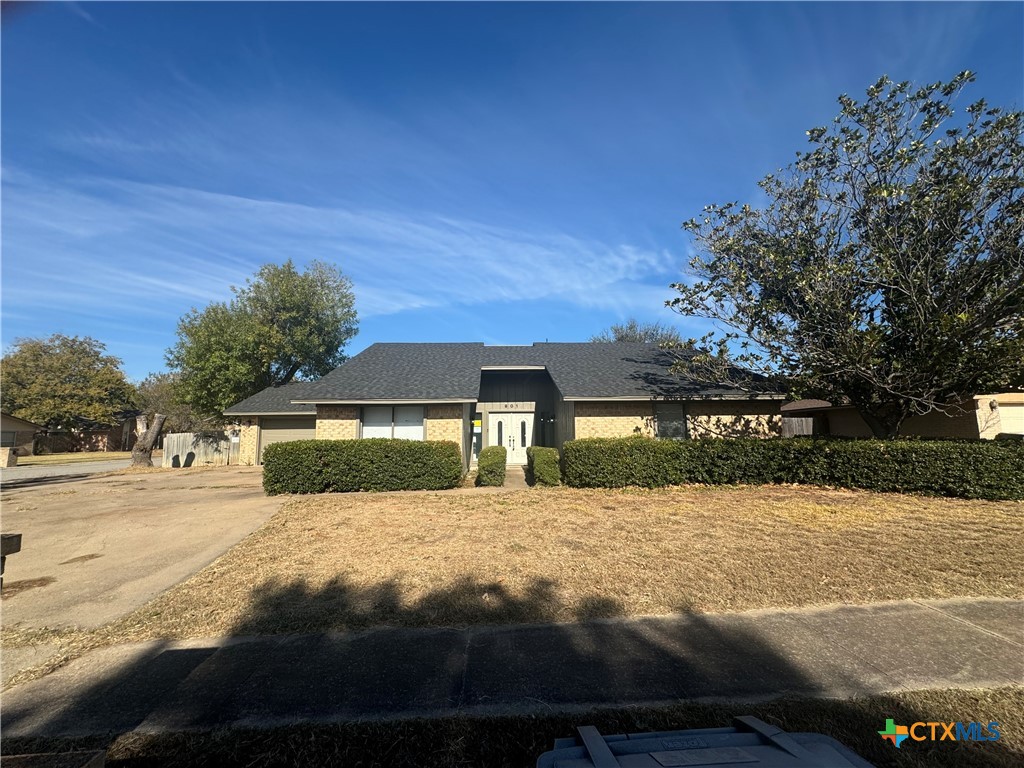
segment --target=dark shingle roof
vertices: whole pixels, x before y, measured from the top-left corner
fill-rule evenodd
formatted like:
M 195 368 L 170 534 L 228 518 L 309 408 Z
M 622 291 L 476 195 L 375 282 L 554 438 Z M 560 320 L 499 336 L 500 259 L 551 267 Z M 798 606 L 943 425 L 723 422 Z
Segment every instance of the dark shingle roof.
M 411 400 L 452 400 L 475 401 L 479 396 L 481 369 L 490 366 L 544 366 L 562 395 L 568 399 L 601 398 L 701 397 L 750 396 L 737 388 L 706 387 L 671 374 L 668 369 L 675 357 L 651 343 L 580 343 L 537 343 L 531 346 L 486 346 L 481 343 L 379 343 L 373 345 L 318 381 L 307 383 L 303 395 L 293 398 L 314 401 Z M 243 403 L 229 410 L 236 413 Z
M 314 405 L 292 403 L 291 400 L 304 396 L 311 382 L 294 382 L 288 384 L 270 387 L 232 406 L 224 411 L 224 415 L 285 414 L 294 414 L 298 415 L 307 414 L 314 415 L 316 410 Z

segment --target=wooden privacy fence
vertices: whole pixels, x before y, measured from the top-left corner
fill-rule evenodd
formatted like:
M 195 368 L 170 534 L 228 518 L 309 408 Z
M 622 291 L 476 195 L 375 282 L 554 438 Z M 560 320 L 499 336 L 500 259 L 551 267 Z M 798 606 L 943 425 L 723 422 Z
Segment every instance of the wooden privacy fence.
M 238 463 L 240 443 L 224 432 L 208 432 L 206 433 L 173 433 L 165 435 L 163 443 L 163 452 L 162 467 L 221 466 Z
M 784 416 L 782 419 L 782 437 L 810 436 L 814 434 L 814 419 L 811 417 L 794 417 Z

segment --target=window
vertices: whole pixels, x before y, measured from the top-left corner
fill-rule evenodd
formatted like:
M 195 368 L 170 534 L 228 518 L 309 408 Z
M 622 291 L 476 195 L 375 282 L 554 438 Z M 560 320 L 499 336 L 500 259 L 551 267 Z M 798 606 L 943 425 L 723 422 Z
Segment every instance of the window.
M 422 406 L 369 406 L 363 408 L 362 417 L 362 430 L 361 437 L 366 438 L 392 438 L 423 441 L 424 437 L 424 410 Z
M 658 402 L 655 407 L 657 438 L 662 439 L 686 439 L 688 435 L 684 404 L 678 403 Z
M 399 439 L 416 440 L 422 441 L 424 437 L 423 410 L 422 406 L 400 406 L 394 408 L 394 437 Z
M 0 447 L 16 447 L 16 431 L 4 431 L 0 433 Z
M 521 437 L 520 446 L 523 447 L 527 446 L 527 425 L 524 419 L 521 423 Z
M 393 408 L 388 407 L 363 407 L 362 438 L 392 438 Z

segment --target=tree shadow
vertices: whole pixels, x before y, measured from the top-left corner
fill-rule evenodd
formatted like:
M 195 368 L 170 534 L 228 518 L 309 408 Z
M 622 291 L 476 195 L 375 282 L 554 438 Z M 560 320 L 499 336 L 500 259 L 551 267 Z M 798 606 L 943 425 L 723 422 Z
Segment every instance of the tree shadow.
M 50 485 L 55 485 L 78 481 L 99 473 L 93 472 L 91 473 L 84 473 L 53 475 L 21 478 L 15 479 L 0 479 L 0 488 L 4 491 L 28 488 L 40 487 Z M 106 472 L 110 470 L 102 470 L 102 472 Z
M 898 752 L 876 735 L 889 717 L 903 723 L 944 719 L 945 713 L 918 710 L 901 698 L 823 702 L 814 698 L 827 693 L 854 696 L 870 693 L 864 680 L 877 672 L 870 663 L 851 668 L 841 654 L 814 654 L 816 639 L 805 637 L 790 617 L 754 613 L 731 617 L 690 613 L 626 621 L 622 604 L 596 593 L 566 605 L 552 580 L 536 579 L 518 594 L 500 584 L 466 578 L 413 599 L 393 580 L 363 586 L 339 578 L 317 587 L 302 581 L 267 580 L 252 591 L 244 616 L 231 628 L 230 637 L 215 644 L 157 642 L 113 663 L 74 696 L 38 680 L 32 694 L 4 702 L 4 754 L 60 744 L 69 747 L 114 745 L 109 765 L 227 766 L 313 764 L 404 766 L 528 766 L 559 737 L 570 736 L 577 725 L 595 724 L 605 733 L 726 726 L 733 715 L 754 714 L 793 731 L 812 730 L 838 737 L 879 765 L 1009 765 L 1017 758 L 1001 744 L 913 745 L 928 761 L 914 763 L 912 748 Z M 974 719 L 979 713 L 952 714 L 951 718 Z M 575 621 L 553 623 L 568 613 Z
M 170 467 L 175 468 L 190 468 L 198 462 L 202 465 L 230 464 L 231 440 L 227 432 L 215 430 L 187 433 L 174 433 L 163 436 L 165 444 L 164 450 L 166 455 L 170 457 Z

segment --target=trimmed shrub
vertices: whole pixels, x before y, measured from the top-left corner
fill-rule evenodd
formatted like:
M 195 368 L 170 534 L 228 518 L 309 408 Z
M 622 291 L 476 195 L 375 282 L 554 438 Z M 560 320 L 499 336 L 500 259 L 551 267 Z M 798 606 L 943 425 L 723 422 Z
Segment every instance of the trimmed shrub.
M 502 446 L 491 446 L 481 449 L 478 459 L 477 485 L 484 486 L 503 486 L 506 474 L 507 450 Z
M 526 480 L 530 485 L 551 486 L 558 486 L 561 482 L 561 472 L 558 453 L 557 449 L 548 447 L 530 446 L 527 450 L 527 463 Z
M 449 441 L 420 441 L 375 438 L 355 440 L 303 440 L 271 444 L 263 451 L 263 483 L 266 494 L 412 490 L 438 490 L 456 487 L 462 480 L 462 455 L 457 443 Z
M 563 481 L 573 487 L 657 487 L 690 483 L 719 484 L 751 484 L 796 483 L 864 489 L 883 492 L 918 493 L 976 499 L 1007 500 L 1024 499 L 1024 442 L 1008 441 L 903 439 L 890 441 L 831 438 L 713 439 L 674 441 L 639 438 L 589 438 L 565 442 L 563 449 Z

